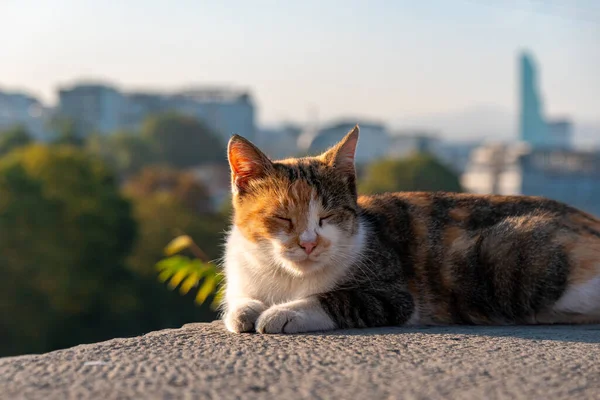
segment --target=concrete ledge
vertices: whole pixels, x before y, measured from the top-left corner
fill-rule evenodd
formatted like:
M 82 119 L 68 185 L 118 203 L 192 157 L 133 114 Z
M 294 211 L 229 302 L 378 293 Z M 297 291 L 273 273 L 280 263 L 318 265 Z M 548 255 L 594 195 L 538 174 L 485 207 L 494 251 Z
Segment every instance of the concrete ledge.
M 141 398 L 212 398 L 219 399 L 242 398 L 321 398 L 344 399 L 401 398 L 464 398 L 583 399 L 600 397 L 600 326 L 475 327 L 393 328 L 341 331 L 325 334 L 264 336 L 253 334 L 235 335 L 227 333 L 219 321 L 209 324 L 190 324 L 181 329 L 158 331 L 138 338 L 118 339 L 44 354 L 0 359 L 0 398 L 14 399 L 23 398 L 57 399 L 78 398 L 110 399 Z

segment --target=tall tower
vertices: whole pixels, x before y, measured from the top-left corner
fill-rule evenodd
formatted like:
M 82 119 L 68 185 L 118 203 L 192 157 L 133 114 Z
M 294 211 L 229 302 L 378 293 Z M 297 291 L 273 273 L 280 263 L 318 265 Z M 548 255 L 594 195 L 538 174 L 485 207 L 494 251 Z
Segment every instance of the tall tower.
M 535 64 L 531 56 L 524 52 L 520 57 L 520 135 L 520 139 L 533 147 L 545 147 L 547 143 L 547 126 L 543 114 L 543 105 L 538 90 L 537 73 Z

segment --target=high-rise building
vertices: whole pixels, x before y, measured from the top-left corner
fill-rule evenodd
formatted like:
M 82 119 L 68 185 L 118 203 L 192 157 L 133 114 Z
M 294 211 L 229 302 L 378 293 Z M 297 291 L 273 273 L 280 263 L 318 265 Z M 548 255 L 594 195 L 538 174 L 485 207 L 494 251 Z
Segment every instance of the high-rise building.
M 537 69 L 531 56 L 525 53 L 520 56 L 520 139 L 533 147 L 545 147 L 547 138 L 547 126 L 543 114 L 543 106 L 541 97 L 538 88 Z
M 122 116 L 126 109 L 126 98 L 116 89 L 110 86 L 93 84 L 81 84 L 68 88 L 64 88 L 59 91 L 59 103 L 58 112 L 60 116 L 65 117 L 73 121 L 77 132 L 81 135 L 85 135 L 93 133 L 109 134 L 122 127 Z
M 552 121 L 547 121 L 544 115 L 543 100 L 538 87 L 537 67 L 531 56 L 524 52 L 520 58 L 520 111 L 519 119 L 520 139 L 535 149 L 567 149 L 571 147 L 572 137 L 571 122 L 565 119 Z

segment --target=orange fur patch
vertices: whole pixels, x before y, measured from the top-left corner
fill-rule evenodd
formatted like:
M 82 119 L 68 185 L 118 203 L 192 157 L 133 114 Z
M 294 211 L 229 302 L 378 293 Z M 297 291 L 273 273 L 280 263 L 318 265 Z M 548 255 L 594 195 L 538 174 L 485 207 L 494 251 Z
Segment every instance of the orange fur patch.
M 409 197 L 408 197 L 403 200 L 406 200 L 411 204 L 417 207 L 425 209 L 429 209 L 430 208 L 432 203 L 431 200 L 430 196 L 428 194 L 424 194 L 416 193 L 418 194 L 414 194 Z
M 569 284 L 574 285 L 584 283 L 600 275 L 600 239 L 590 236 L 564 235 L 556 240 L 560 243 L 569 255 L 572 265 L 569 277 Z
M 449 211 L 449 215 L 454 221 L 458 222 L 462 222 L 466 221 L 470 214 L 467 209 L 459 208 L 455 208 Z
M 256 241 L 266 238 L 275 238 L 280 231 L 286 232 L 290 237 L 284 245 L 291 248 L 298 245 L 298 237 L 307 228 L 310 201 L 315 197 L 314 189 L 305 181 L 297 180 L 290 184 L 285 178 L 279 177 L 269 185 L 256 189 L 251 197 L 242 200 L 234 196 L 235 218 L 235 223 L 251 241 Z M 319 245 L 324 249 L 329 247 L 331 243 L 323 238 L 319 238 Z M 291 223 L 282 220 L 275 217 L 289 218 Z

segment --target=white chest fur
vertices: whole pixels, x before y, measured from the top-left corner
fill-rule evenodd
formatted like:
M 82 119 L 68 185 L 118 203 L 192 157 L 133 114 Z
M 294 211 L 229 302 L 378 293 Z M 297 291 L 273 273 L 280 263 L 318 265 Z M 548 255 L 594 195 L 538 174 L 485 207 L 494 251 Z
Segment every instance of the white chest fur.
M 331 290 L 344 279 L 351 265 L 329 265 L 318 271 L 307 276 L 301 277 L 291 275 L 278 265 L 269 244 L 260 245 L 247 240 L 237 228 L 233 227 L 228 237 L 226 251 L 225 263 L 226 285 L 226 302 L 234 302 L 238 299 L 247 298 L 259 300 L 269 306 L 299 299 Z M 365 243 L 365 228 L 361 225 L 357 234 L 354 239 L 354 245 L 349 251 L 353 254 L 349 254 L 343 259 L 350 260 L 359 258 Z

